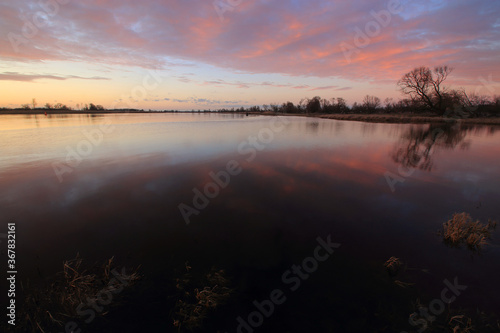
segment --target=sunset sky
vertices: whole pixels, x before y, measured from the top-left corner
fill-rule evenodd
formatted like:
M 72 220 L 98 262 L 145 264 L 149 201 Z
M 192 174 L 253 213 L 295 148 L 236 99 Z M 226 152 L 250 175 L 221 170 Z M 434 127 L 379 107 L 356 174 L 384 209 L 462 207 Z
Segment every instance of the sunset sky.
M 72 107 L 92 102 L 110 108 L 171 109 L 186 110 L 259 105 L 291 101 L 296 103 L 305 97 L 320 96 L 324 98 L 344 97 L 350 105 L 369 94 L 382 98 L 401 98 L 396 82 L 402 75 L 418 65 L 433 66 L 447 64 L 455 68 L 449 82 L 454 87 L 484 95 L 500 94 L 500 0 L 453 0 L 448 1 L 370 0 L 334 1 L 316 0 L 146 0 L 140 1 L 118 0 L 3 0 L 0 5 L 0 107 L 18 107 L 36 98 L 40 107 L 46 103 L 62 103 Z

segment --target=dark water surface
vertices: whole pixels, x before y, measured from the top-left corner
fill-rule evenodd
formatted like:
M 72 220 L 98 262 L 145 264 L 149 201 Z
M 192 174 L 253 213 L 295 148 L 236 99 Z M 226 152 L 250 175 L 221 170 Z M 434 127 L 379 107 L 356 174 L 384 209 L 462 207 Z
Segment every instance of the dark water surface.
M 18 283 L 48 279 L 62 269 L 62 262 L 78 255 L 88 263 L 103 262 L 113 256 L 118 267 L 138 268 L 143 279 L 109 305 L 109 313 L 85 325 L 84 318 L 73 318 L 84 332 L 178 332 L 174 326 L 177 279 L 186 274 L 186 264 L 191 267 L 189 274 L 203 276 L 213 268 L 224 271 L 234 292 L 226 302 L 209 313 L 198 332 L 238 332 L 238 317 L 254 322 L 239 332 L 384 332 L 417 331 L 407 322 L 418 301 L 425 307 L 441 296 L 446 280 L 468 286 L 449 306 L 450 311 L 483 312 L 487 315 L 500 313 L 500 246 L 498 229 L 482 253 L 473 253 L 466 248 L 448 248 L 436 233 L 455 212 L 468 212 L 476 220 L 500 219 L 500 131 L 493 127 L 471 127 L 450 124 L 440 125 L 374 124 L 296 117 L 247 117 L 240 115 L 192 114 L 110 115 L 86 116 L 0 116 L 0 216 L 3 234 L 9 221 L 16 221 Z M 272 290 L 282 291 L 279 303 L 265 315 L 250 314 L 258 309 L 253 302 L 269 300 Z M 392 255 L 399 258 L 407 266 L 397 277 L 390 277 L 383 265 Z M 318 238 L 340 244 L 331 254 L 318 246 Z M 434 329 L 448 317 L 448 309 L 436 316 Z M 189 207 L 189 225 L 178 207 Z M 6 241 L 2 239 L 2 268 L 6 259 Z M 209 195 L 194 197 L 198 190 Z M 306 266 L 293 272 L 293 265 Z M 309 258 L 319 254 L 324 261 Z M 396 281 L 411 284 L 403 288 Z

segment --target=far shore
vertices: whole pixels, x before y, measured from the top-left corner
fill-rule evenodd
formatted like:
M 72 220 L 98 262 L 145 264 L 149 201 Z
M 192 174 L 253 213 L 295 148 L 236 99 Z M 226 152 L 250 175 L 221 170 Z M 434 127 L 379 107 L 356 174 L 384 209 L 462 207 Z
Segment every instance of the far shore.
M 348 121 L 354 121 L 380 123 L 426 124 L 458 122 L 466 124 L 477 125 L 500 125 L 500 117 L 466 117 L 462 118 L 456 117 L 443 117 L 429 113 L 425 114 L 402 113 L 396 114 L 324 114 L 316 113 L 312 114 L 298 113 L 285 113 L 268 111 L 262 112 L 248 112 L 236 111 L 232 112 L 222 111 L 173 111 L 168 110 L 164 111 L 128 110 L 109 110 L 89 111 L 67 110 L 38 109 L 36 110 L 11 109 L 0 110 L 0 115 L 43 115 L 47 112 L 47 115 L 72 115 L 76 114 L 85 115 L 116 114 L 142 113 L 144 114 L 155 113 L 207 113 L 251 115 L 261 115 L 270 116 L 279 115 L 307 117 Z

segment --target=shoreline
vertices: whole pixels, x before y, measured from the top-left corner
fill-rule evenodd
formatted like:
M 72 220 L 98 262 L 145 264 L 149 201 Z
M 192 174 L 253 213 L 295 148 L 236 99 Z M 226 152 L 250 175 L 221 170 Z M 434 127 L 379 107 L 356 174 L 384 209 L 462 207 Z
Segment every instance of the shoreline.
M 57 110 L 0 110 L 0 115 L 44 115 L 46 111 L 48 115 L 92 115 L 115 114 L 162 114 L 166 113 L 170 114 L 189 113 L 199 114 L 206 113 L 229 114 L 276 116 L 276 115 L 306 117 L 347 121 L 354 121 L 378 123 L 424 124 L 446 123 L 459 122 L 464 124 L 477 125 L 500 125 L 500 117 L 457 118 L 445 118 L 430 114 L 421 114 L 423 115 L 405 113 L 401 114 L 312 114 L 280 113 L 270 111 L 260 112 L 245 112 L 237 111 L 233 112 L 215 111 L 156 111 L 134 110 L 102 110 L 91 112 L 87 111 L 65 110 L 61 111 Z

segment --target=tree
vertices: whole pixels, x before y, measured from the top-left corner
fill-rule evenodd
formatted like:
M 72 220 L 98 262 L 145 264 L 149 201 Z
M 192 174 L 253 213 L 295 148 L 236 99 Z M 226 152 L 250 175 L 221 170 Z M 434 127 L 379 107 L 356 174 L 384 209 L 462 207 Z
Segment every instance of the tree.
M 321 99 L 321 109 L 323 113 L 329 113 L 327 114 L 333 113 L 334 109 L 334 104 L 328 100 L 326 99 Z
M 46 103 L 45 106 L 46 109 L 52 109 L 53 108 L 52 104 L 48 103 Z
M 32 102 L 33 109 L 35 109 L 37 105 L 36 99 L 34 98 L 33 97 Z
M 90 103 L 87 109 L 87 110 L 92 111 L 100 111 L 104 110 L 104 107 L 101 105 L 96 105 L 92 103 Z
M 362 105 L 365 110 L 365 111 L 374 112 L 381 104 L 381 99 L 375 96 L 366 95 L 363 100 L 363 101 Z
M 340 97 L 339 96 L 336 100 L 335 111 L 338 113 L 347 113 L 349 110 L 345 99 Z
M 288 102 L 282 104 L 281 108 L 284 113 L 296 113 L 297 110 L 296 109 L 295 104 L 294 106 L 293 102 L 288 101 Z
M 319 113 L 321 110 L 321 98 L 318 96 L 316 96 L 312 98 L 307 100 L 306 109 L 307 113 Z
M 413 100 L 419 100 L 423 103 L 430 109 L 441 114 L 443 114 L 445 110 L 444 103 L 446 88 L 442 85 L 454 68 L 446 66 L 439 66 L 441 67 L 436 67 L 432 70 L 427 67 L 418 67 L 407 73 L 398 81 L 398 85 L 403 93 L 409 96 Z
M 63 110 L 70 110 L 71 108 L 61 103 L 58 103 L 53 106 L 54 109 Z
M 275 113 L 279 111 L 279 105 L 277 104 L 270 104 L 270 108 L 272 112 L 276 112 Z

